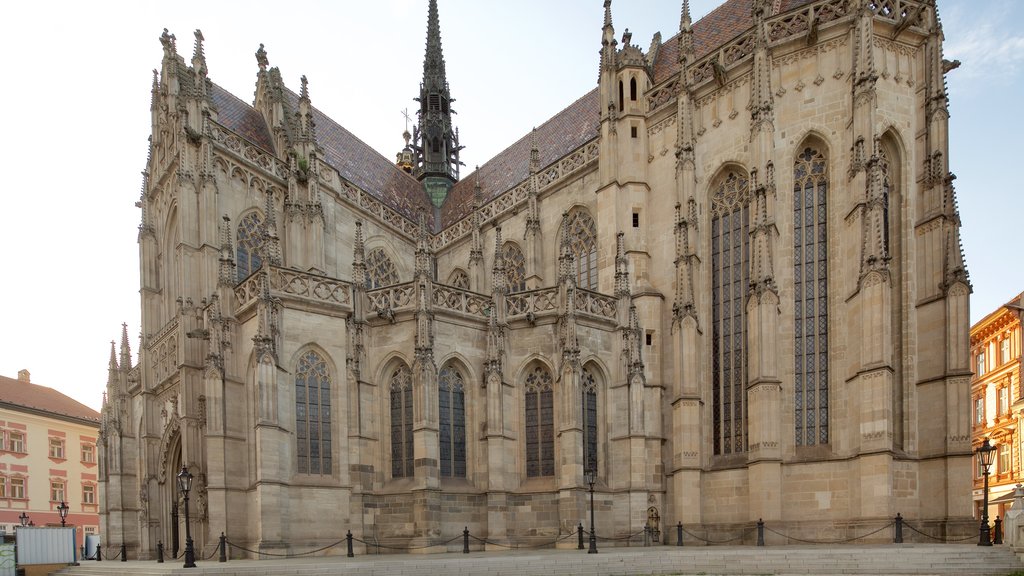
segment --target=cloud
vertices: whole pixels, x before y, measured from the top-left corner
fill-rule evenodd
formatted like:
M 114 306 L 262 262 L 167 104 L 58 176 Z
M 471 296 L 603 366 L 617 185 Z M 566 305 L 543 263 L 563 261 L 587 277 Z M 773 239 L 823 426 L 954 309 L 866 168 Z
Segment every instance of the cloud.
M 1018 74 L 1024 67 L 1024 34 L 1019 34 L 1020 8 L 1004 2 L 994 3 L 985 10 L 955 10 L 943 18 L 946 40 L 944 47 L 944 57 L 961 60 L 964 65 L 960 73 L 970 77 L 1003 78 Z

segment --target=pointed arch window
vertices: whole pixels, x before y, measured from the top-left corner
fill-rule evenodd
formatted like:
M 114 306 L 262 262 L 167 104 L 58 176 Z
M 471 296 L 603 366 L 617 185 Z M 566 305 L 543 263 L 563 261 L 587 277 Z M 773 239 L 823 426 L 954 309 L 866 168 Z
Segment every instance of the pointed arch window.
M 296 368 L 295 385 L 297 455 L 297 468 L 299 473 L 308 474 L 332 474 L 331 395 L 331 379 L 325 359 L 313 350 L 301 354 Z
M 586 210 L 576 210 L 570 214 L 567 222 L 566 229 L 563 233 L 567 233 L 571 251 L 575 258 L 577 287 L 594 290 L 598 288 L 597 265 L 597 234 L 596 225 L 593 219 Z
M 367 254 L 365 261 L 366 269 L 366 289 L 373 289 L 393 285 L 398 283 L 398 276 L 396 267 L 382 248 L 375 248 Z
M 598 441 L 597 408 L 597 387 L 594 375 L 588 368 L 583 368 L 581 376 L 582 391 L 581 404 L 581 413 L 583 418 L 584 462 L 584 470 L 596 471 L 598 467 L 598 452 L 597 445 Z
M 554 438 L 552 378 L 550 372 L 541 366 L 537 366 L 527 376 L 525 386 L 526 466 L 527 477 L 554 476 Z
M 828 376 L 828 284 L 827 213 L 828 177 L 826 156 L 816 148 L 806 147 L 797 157 L 794 168 L 794 352 L 794 405 L 795 443 L 798 447 L 829 443 L 828 416 L 829 383 Z
M 630 101 L 636 101 L 638 93 L 637 86 L 637 81 L 635 77 L 630 78 Z
M 413 413 L 412 380 L 410 368 L 403 365 L 393 371 L 390 381 L 391 450 L 392 470 L 392 478 L 413 477 L 413 431 L 412 427 Z
M 258 212 L 253 211 L 242 217 L 239 221 L 236 234 L 236 273 L 238 281 L 244 280 L 261 266 L 261 259 L 259 255 L 259 249 L 263 234 L 263 219 Z
M 743 452 L 746 448 L 746 416 L 745 393 L 747 369 L 747 356 L 745 298 L 749 282 L 749 190 L 747 177 L 738 171 L 730 171 L 717 180 L 711 189 L 712 193 L 711 247 L 712 257 L 712 410 L 713 454 L 720 455 Z
M 503 257 L 508 290 L 510 293 L 526 291 L 526 287 L 525 258 L 522 251 L 519 246 L 512 242 L 506 242 L 503 247 Z
M 466 441 L 464 379 L 461 373 L 451 366 L 446 366 L 439 371 L 438 385 L 440 456 L 440 477 L 466 477 Z
M 459 289 L 468 290 L 470 289 L 470 282 L 468 274 L 464 271 L 460 269 L 455 269 L 449 278 L 448 284 Z

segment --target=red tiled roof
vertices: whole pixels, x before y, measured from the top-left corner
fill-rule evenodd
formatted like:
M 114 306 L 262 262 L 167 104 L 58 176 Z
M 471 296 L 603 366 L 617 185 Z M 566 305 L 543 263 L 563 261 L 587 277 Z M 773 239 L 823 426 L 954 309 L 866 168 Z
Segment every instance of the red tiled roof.
M 274 154 L 274 145 L 270 132 L 262 115 L 252 107 L 223 88 L 214 83 L 210 95 L 213 102 L 217 109 L 219 123 L 230 129 L 266 151 Z
M 753 26 L 752 13 L 752 0 L 728 0 L 693 24 L 694 49 L 696 59 L 701 59 Z M 679 72 L 677 34 L 663 43 L 657 55 L 654 70 L 654 84 L 659 83 Z M 781 0 L 779 14 L 798 8 L 815 0 Z
M 98 424 L 100 420 L 100 414 L 94 410 L 51 388 L 11 378 L 0 376 L 0 403 L 31 409 L 74 418 L 92 421 Z
M 538 150 L 541 168 L 550 164 L 598 135 L 599 117 L 598 90 L 594 89 L 538 127 L 534 134 L 528 133 L 506 149 L 455 184 L 441 209 L 442 229 L 453 224 L 471 212 L 475 185 L 479 178 L 484 203 L 488 202 L 529 177 L 529 154 L 534 141 Z

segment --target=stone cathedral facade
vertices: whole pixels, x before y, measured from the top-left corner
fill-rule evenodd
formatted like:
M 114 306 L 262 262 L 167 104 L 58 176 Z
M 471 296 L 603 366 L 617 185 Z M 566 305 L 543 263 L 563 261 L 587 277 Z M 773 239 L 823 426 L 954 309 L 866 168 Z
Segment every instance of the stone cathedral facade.
M 169 32 L 162 35 L 164 55 L 152 84 L 152 135 L 140 205 L 142 342 L 135 364 L 125 336 L 113 351 L 101 433 L 102 533 L 145 555 L 185 534 L 174 476 L 185 464 L 196 478 L 190 502 L 197 550 L 208 554 L 222 531 L 236 544 L 273 553 L 302 552 L 352 534 L 364 540 L 434 550 L 463 530 L 501 544 L 544 544 L 571 533 L 589 510 L 584 471 L 595 470 L 598 536 L 621 538 L 659 520 L 714 540 L 736 537 L 761 518 L 781 533 L 812 539 L 846 539 L 885 525 L 897 512 L 932 533 L 952 537 L 977 532 L 971 517 L 969 285 L 959 239 L 959 220 L 949 162 L 945 74 L 957 64 L 942 59 L 943 32 L 934 0 L 729 0 L 695 23 L 684 0 L 676 36 L 641 47 L 614 31 L 611 0 L 605 0 L 597 86 L 470 174 L 459 174 L 460 149 L 442 53 L 437 0 L 430 0 L 417 126 L 394 161 L 383 157 L 313 106 L 306 78 L 295 93 L 259 46 L 254 102 L 244 102 L 213 82 L 198 30 L 187 61 Z

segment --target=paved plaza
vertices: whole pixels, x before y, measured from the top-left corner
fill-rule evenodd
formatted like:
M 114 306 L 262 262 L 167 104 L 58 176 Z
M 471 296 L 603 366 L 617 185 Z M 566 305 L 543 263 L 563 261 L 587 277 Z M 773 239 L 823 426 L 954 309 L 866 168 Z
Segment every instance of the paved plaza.
M 981 547 L 967 544 L 904 544 L 894 545 L 782 546 L 758 547 L 749 546 L 614 548 L 601 549 L 598 554 L 588 554 L 584 551 L 547 549 L 526 551 L 383 555 L 366 555 L 349 558 L 338 556 L 264 560 L 199 561 L 196 569 L 184 569 L 180 560 L 159 564 L 154 561 L 118 561 L 90 562 L 63 570 L 58 574 L 77 575 L 130 575 L 213 574 L 225 576 L 280 575 L 435 576 L 480 575 L 496 576 L 565 575 L 611 576 L 616 575 L 823 575 L 846 574 L 883 575 L 1007 575 L 1024 569 L 1020 559 L 1006 546 Z

